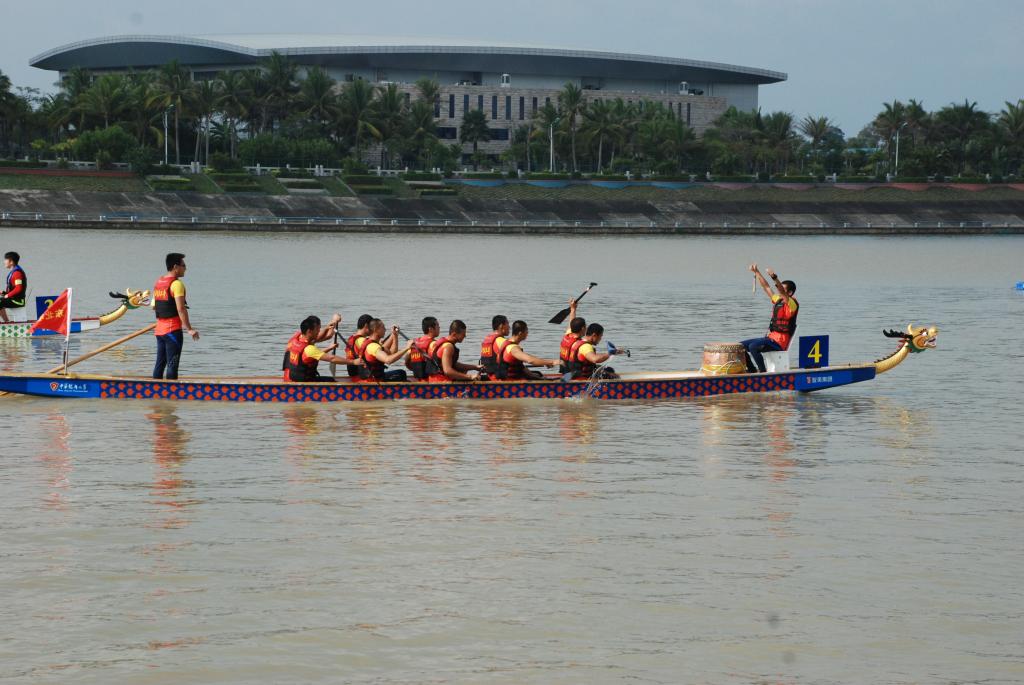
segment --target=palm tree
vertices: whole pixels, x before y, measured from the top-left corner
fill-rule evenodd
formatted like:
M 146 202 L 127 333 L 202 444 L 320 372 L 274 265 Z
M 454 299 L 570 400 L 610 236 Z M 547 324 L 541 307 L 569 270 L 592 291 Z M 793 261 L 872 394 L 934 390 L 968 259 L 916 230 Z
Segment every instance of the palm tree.
M 1001 111 L 998 117 L 998 125 L 1011 151 L 1011 156 L 1016 158 L 1018 164 L 1024 155 L 1024 98 L 1015 104 L 1008 101 L 1004 103 L 1006 107 Z
M 436 80 L 426 78 L 422 78 L 416 81 L 416 88 L 420 99 L 429 103 L 433 107 L 435 103 L 440 96 L 440 86 Z
M 590 103 L 583 113 L 583 123 L 581 127 L 581 131 L 585 139 L 591 143 L 595 138 L 598 142 L 597 161 L 597 171 L 601 174 L 603 167 L 603 152 L 605 140 L 621 134 L 621 124 L 616 118 L 611 104 L 603 100 L 597 100 Z
M 464 114 L 463 120 L 459 131 L 460 141 L 462 144 L 471 143 L 473 147 L 474 167 L 478 149 L 479 142 L 490 140 L 490 132 L 486 115 L 484 111 L 479 109 L 472 109 Z
M 939 129 L 953 145 L 953 153 L 958 165 L 958 171 L 963 172 L 969 152 L 968 144 L 971 139 L 989 129 L 991 121 L 989 114 L 977 109 L 977 103 L 965 100 L 962 105 L 952 104 L 941 109 L 936 115 L 936 124 Z M 978 150 L 976 141 L 973 149 Z
M 931 123 L 930 116 L 919 100 L 909 99 L 904 111 L 904 119 L 911 134 L 911 140 L 912 146 L 916 146 L 920 138 L 924 138 Z
M 80 97 L 79 104 L 82 110 L 88 115 L 103 119 L 104 128 L 108 128 L 114 118 L 127 108 L 128 101 L 126 84 L 124 77 L 118 74 L 105 74 L 96 79 L 93 83 Z
M 269 84 L 263 72 L 258 69 L 250 69 L 242 72 L 241 82 L 245 105 L 244 109 L 248 132 L 250 138 L 255 134 L 263 132 L 266 128 L 268 116 L 267 99 Z
M 267 107 L 267 115 L 270 120 L 271 129 L 277 123 L 284 119 L 291 107 L 293 99 L 299 90 L 297 83 L 298 66 L 292 62 L 285 56 L 277 51 L 273 51 L 263 66 L 266 84 L 265 102 Z
M 248 114 L 248 94 L 245 88 L 244 75 L 241 71 L 230 70 L 222 72 L 218 75 L 219 86 L 219 97 L 217 106 L 224 115 L 227 121 L 228 136 L 230 140 L 229 145 L 229 154 L 233 160 L 237 155 L 237 122 Z
M 425 100 L 419 99 L 414 101 L 408 111 L 406 135 L 416 156 L 420 159 L 421 164 L 425 163 L 424 156 L 433 149 L 437 141 L 436 132 L 436 121 L 433 115 L 433 105 Z
M 127 127 L 133 131 L 139 144 L 144 145 L 148 137 L 162 144 L 162 130 L 153 125 L 160 113 L 159 109 L 148 104 L 153 81 L 153 71 L 127 74 L 125 82 L 127 103 L 123 114 Z
M 160 107 L 163 111 L 173 107 L 174 120 L 175 156 L 176 164 L 180 165 L 180 118 L 186 111 L 186 106 L 191 96 L 193 86 L 188 70 L 181 66 L 177 60 L 173 60 L 159 69 L 148 104 Z
M 375 104 L 376 125 L 380 133 L 380 137 L 384 144 L 384 149 L 382 153 L 382 166 L 390 168 L 390 154 L 402 129 L 407 113 L 404 94 L 399 89 L 397 84 L 388 84 L 378 88 L 377 97 Z
M 361 79 L 346 83 L 341 95 L 341 123 L 344 129 L 353 137 L 355 154 L 358 160 L 362 158 L 362 142 L 364 134 L 368 134 L 379 140 L 382 136 L 375 123 L 374 88 L 371 84 Z
M 828 136 L 834 126 L 827 116 L 814 117 L 809 115 L 801 120 L 797 126 L 797 130 L 804 136 L 809 139 L 812 151 L 816 153 L 818 152 L 824 139 Z
M 209 164 L 210 129 L 213 116 L 218 112 L 221 98 L 219 83 L 210 80 L 197 83 L 192 98 L 192 112 L 200 118 L 198 122 L 202 135 L 196 135 L 195 157 L 199 160 L 200 138 L 205 139 L 205 153 L 202 159 L 205 164 Z
M 0 144 L 0 149 L 5 149 L 8 143 L 8 130 L 11 125 L 11 121 L 15 105 L 14 101 L 16 96 L 11 92 L 12 84 L 11 79 L 0 70 Z
M 587 104 L 583 96 L 583 91 L 575 84 L 570 82 L 565 84 L 558 96 L 559 107 L 566 125 L 569 129 L 571 142 L 573 167 L 574 172 L 578 172 L 578 164 L 576 150 L 576 135 L 579 118 L 586 109 Z
M 314 67 L 307 72 L 306 77 L 301 84 L 297 102 L 300 113 L 316 124 L 321 132 L 325 130 L 328 123 L 337 118 L 339 111 L 337 97 L 335 93 L 336 82 L 322 67 Z
M 557 108 L 551 103 L 547 103 L 538 110 L 532 121 L 535 131 L 533 137 L 544 140 L 549 149 L 553 142 L 552 137 L 561 122 L 560 114 Z M 555 171 L 555 165 L 549 162 L 551 172 Z

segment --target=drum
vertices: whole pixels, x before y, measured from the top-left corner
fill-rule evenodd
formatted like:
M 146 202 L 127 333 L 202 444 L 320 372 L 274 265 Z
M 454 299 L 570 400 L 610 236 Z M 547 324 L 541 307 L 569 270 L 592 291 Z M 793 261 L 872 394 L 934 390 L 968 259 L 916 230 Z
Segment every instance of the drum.
M 704 345 L 701 372 L 705 375 L 725 375 L 745 373 L 747 368 L 745 347 L 738 343 L 710 343 Z

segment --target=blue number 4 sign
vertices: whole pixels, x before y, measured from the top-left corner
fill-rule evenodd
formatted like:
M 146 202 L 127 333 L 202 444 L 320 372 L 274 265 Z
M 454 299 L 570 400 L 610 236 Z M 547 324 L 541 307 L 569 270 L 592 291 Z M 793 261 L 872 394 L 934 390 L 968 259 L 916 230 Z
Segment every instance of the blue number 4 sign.
M 799 339 L 799 361 L 800 368 L 820 368 L 829 366 L 829 335 L 820 335 L 818 336 L 801 336 Z

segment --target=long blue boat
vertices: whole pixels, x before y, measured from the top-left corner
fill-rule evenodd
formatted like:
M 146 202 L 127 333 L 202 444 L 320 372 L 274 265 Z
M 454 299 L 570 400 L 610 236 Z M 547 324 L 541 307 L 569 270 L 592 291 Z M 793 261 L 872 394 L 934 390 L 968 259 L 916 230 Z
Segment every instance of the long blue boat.
M 52 398 L 244 402 L 319 403 L 401 400 L 471 399 L 476 400 L 513 399 L 559 399 L 588 397 L 599 400 L 644 400 L 701 397 L 727 394 L 793 391 L 812 392 L 871 380 L 901 363 L 911 354 L 934 348 L 938 329 L 908 327 L 906 334 L 890 330 L 886 335 L 900 340 L 898 350 L 877 362 L 809 369 L 795 369 L 775 372 L 707 375 L 701 371 L 658 372 L 625 374 L 614 380 L 564 380 L 555 376 L 536 381 L 480 381 L 468 383 L 440 383 L 406 382 L 395 383 L 355 382 L 347 379 L 326 383 L 287 383 L 275 378 L 241 377 L 196 378 L 170 381 L 145 378 L 76 374 L 69 375 L 14 373 L 0 375 L 0 392 Z

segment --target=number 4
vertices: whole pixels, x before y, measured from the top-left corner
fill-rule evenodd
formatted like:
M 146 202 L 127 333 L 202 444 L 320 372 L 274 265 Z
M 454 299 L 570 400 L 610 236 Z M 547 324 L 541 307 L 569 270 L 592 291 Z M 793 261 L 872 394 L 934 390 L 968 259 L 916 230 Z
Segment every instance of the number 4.
M 820 340 L 816 340 L 811 348 L 808 353 L 807 357 L 813 360 L 816 365 L 820 362 L 822 355 L 820 349 Z

